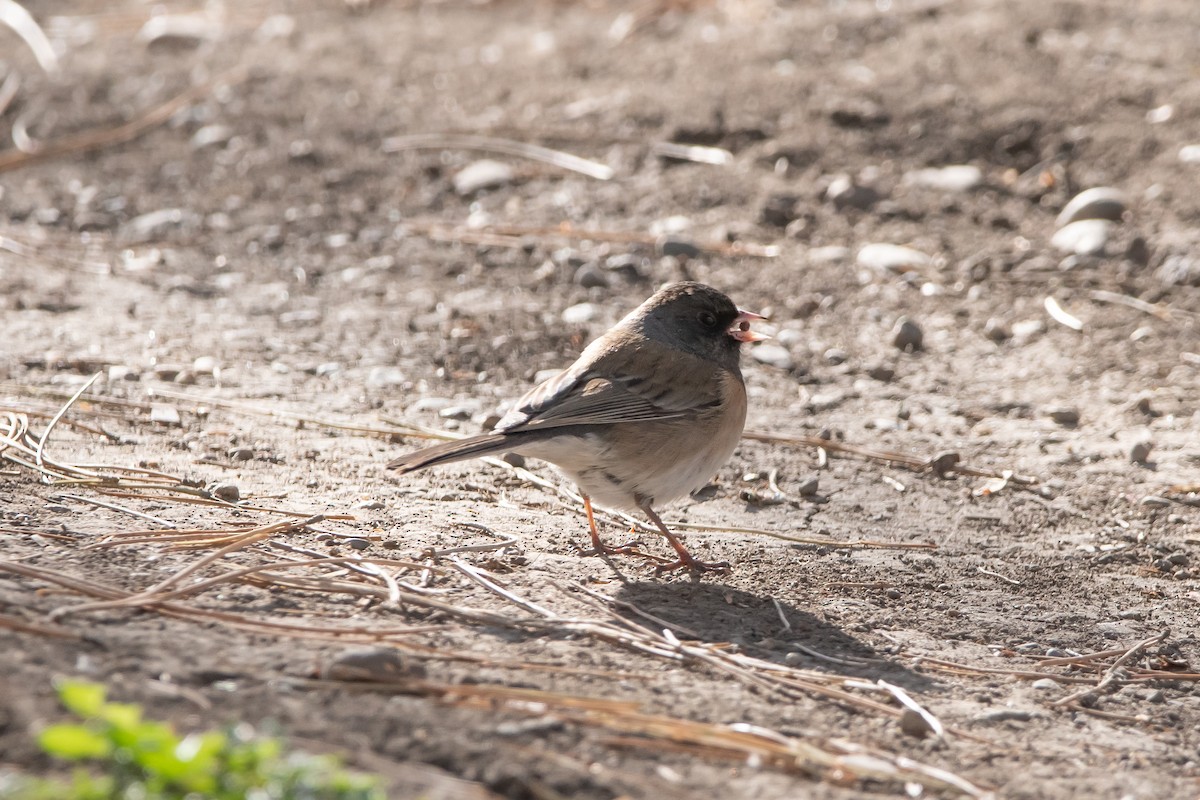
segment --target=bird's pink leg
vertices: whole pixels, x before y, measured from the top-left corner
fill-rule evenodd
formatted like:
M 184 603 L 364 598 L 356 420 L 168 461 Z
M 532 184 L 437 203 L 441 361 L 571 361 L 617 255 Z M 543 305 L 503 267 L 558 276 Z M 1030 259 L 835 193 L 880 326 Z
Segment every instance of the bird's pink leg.
M 585 494 L 581 494 L 583 500 L 590 531 L 592 546 L 591 550 L 580 550 L 580 555 L 586 556 L 603 555 L 626 554 L 643 555 L 635 549 L 642 544 L 638 539 L 618 546 L 610 546 L 603 544 L 600 538 L 590 498 Z
M 674 562 L 660 565 L 655 568 L 656 573 L 661 573 L 677 569 L 684 568 L 697 572 L 711 571 L 720 572 L 729 572 L 731 568 L 730 562 L 703 562 L 694 558 L 679 539 L 671 532 L 648 504 L 642 504 L 640 508 L 668 541 L 677 553 L 679 559 Z

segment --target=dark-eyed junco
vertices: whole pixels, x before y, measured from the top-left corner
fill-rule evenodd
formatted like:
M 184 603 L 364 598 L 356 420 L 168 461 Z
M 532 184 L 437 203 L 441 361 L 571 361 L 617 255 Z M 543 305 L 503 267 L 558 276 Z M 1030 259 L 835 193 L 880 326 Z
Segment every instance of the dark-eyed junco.
M 674 548 L 678 560 L 657 567 L 661 571 L 686 567 L 693 570 L 728 569 L 728 562 L 708 564 L 695 559 L 652 509 L 702 488 L 734 451 L 742 432 L 747 410 L 747 396 L 739 366 L 739 346 L 768 337 L 750 329 L 750 322 L 764 317 L 738 309 L 728 297 L 707 285 L 685 281 L 664 287 L 585 349 L 574 365 L 532 389 L 501 419 L 492 432 L 420 450 L 391 461 L 387 468 L 406 472 L 465 459 L 508 452 L 552 462 L 578 485 L 585 503 L 594 554 L 628 552 L 630 546 L 610 547 L 601 543 L 590 502 L 625 510 L 640 509 Z

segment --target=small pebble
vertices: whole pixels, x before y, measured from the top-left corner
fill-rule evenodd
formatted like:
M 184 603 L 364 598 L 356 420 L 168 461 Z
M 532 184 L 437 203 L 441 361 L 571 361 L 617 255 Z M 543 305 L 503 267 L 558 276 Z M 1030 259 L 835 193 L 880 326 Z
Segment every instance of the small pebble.
M 1154 495 L 1147 495 L 1140 500 L 1140 505 L 1150 507 L 1165 507 L 1171 504 L 1170 498 Z
M 825 195 L 827 200 L 831 201 L 838 210 L 850 209 L 867 210 L 880 200 L 880 193 L 871 187 L 857 185 L 849 176 L 841 175 L 836 177 L 830 182 Z
M 208 491 L 214 497 L 220 500 L 231 503 L 236 503 L 240 501 L 240 489 L 236 484 L 227 482 L 220 482 L 209 487 Z
M 591 321 L 599 317 L 601 313 L 601 307 L 592 303 L 581 303 L 570 306 L 563 310 L 561 317 L 565 323 L 573 325 L 583 324 Z
M 155 423 L 176 426 L 181 424 L 181 417 L 178 410 L 174 406 L 156 403 L 151 405 L 150 420 Z
M 1129 200 L 1125 193 L 1112 187 L 1095 187 L 1077 194 L 1062 210 L 1056 220 L 1056 227 L 1062 228 L 1080 220 L 1101 220 L 1120 221 L 1129 206 Z
M 445 419 L 464 421 L 469 420 L 473 414 L 472 409 L 462 405 L 452 405 L 441 409 L 438 413 L 440 418 Z
M 656 249 L 659 255 L 664 257 L 669 256 L 680 258 L 694 258 L 703 254 L 703 250 L 688 238 L 677 234 L 669 234 L 659 237 L 656 243 Z
M 951 165 L 947 166 L 914 170 L 905 173 L 903 180 L 906 184 L 952 193 L 958 193 L 970 191 L 981 185 L 983 181 L 983 174 L 979 167 L 971 165 Z
M 1151 442 L 1145 441 L 1139 441 L 1132 446 L 1130 450 L 1130 461 L 1136 464 L 1146 464 L 1149 458 L 1153 446 Z
M 930 267 L 931 261 L 929 256 L 914 249 L 898 245 L 883 243 L 867 244 L 859 250 L 856 259 L 857 265 L 882 273 L 903 273 Z
M 1019 342 L 1024 343 L 1045 331 L 1045 323 L 1040 319 L 1033 319 L 1020 321 L 1013 323 L 1012 328 L 1013 338 Z
M 999 709 L 990 711 L 975 717 L 973 721 L 981 723 L 993 723 L 1009 721 L 1020 722 L 1026 722 L 1032 720 L 1034 716 L 1033 712 L 1015 709 Z
M 798 652 L 792 651 L 785 654 L 784 659 L 786 665 L 795 666 L 804 663 L 804 656 Z
M 1012 332 L 1009 326 L 1002 320 L 994 317 L 988 319 L 985 324 L 983 332 L 985 337 L 994 342 L 1000 343 L 1012 338 Z
M 1064 658 L 1071 657 L 1073 653 L 1061 648 L 1051 647 L 1046 652 L 1046 657 L 1051 658 Z
M 838 348 L 830 348 L 825 351 L 824 356 L 826 362 L 832 365 L 839 365 L 845 363 L 849 355 L 845 351 Z
M 355 508 L 366 510 L 379 510 L 385 508 L 385 504 L 381 501 L 377 500 L 366 500 L 354 505 Z
M 1200 164 L 1200 144 L 1184 145 L 1179 151 L 1178 156 L 1179 160 L 1183 163 L 1192 164 Z
M 933 731 L 925 717 L 913 709 L 909 708 L 905 708 L 899 720 L 899 726 L 902 733 L 917 738 L 923 738 L 933 732 Z
M 1065 406 L 1054 406 L 1046 409 L 1044 413 L 1057 424 L 1065 426 L 1073 426 L 1078 424 L 1080 420 L 1080 412 L 1076 408 Z
M 1175 552 L 1166 557 L 1171 564 L 1178 566 L 1188 566 L 1190 561 L 1188 554 L 1181 552 Z
M 1165 257 L 1155 272 L 1156 277 L 1164 286 L 1200 286 L 1200 258 L 1187 253 L 1173 253 Z
M 425 675 L 424 667 L 403 656 L 394 649 L 381 647 L 351 649 L 336 658 L 321 670 L 321 676 L 328 680 L 368 680 L 373 681 L 404 676 L 421 677 Z
M 70 507 L 60 504 L 49 504 L 45 506 L 45 510 L 55 513 L 68 513 L 72 511 Z
M 906 352 L 917 351 L 923 349 L 923 332 L 920 326 L 915 322 L 906 317 L 901 317 L 897 321 L 892 331 L 892 344 L 898 349 Z
M 195 373 L 205 375 L 213 375 L 217 370 L 217 362 L 215 358 L 211 356 L 202 356 L 195 359 L 193 363 L 192 369 Z
M 353 537 L 345 539 L 344 543 L 352 549 L 360 551 L 368 549 L 372 545 L 370 541 L 364 538 L 356 537 Z
M 851 253 L 849 248 L 842 246 L 823 246 L 809 249 L 806 254 L 807 259 L 810 264 L 818 265 L 842 263 L 850 259 Z
M 406 381 L 405 375 L 399 367 L 391 366 L 377 366 L 371 368 L 367 375 L 366 382 L 369 386 L 377 388 L 388 388 L 403 385 Z
M 896 374 L 895 370 L 892 366 L 884 364 L 878 364 L 868 368 L 867 373 L 870 378 L 885 383 L 892 381 Z
M 1104 219 L 1082 219 L 1059 229 L 1051 238 L 1051 245 L 1060 251 L 1082 256 L 1103 254 L 1109 238 L 1113 223 Z
M 200 128 L 191 138 L 190 143 L 191 147 L 198 150 L 209 146 L 225 144 L 233 137 L 233 130 L 228 125 L 212 124 Z
M 495 735 L 506 738 L 551 732 L 563 729 L 566 724 L 561 720 L 547 717 L 530 719 L 505 721 L 497 724 L 494 730 Z
M 750 355 L 758 362 L 784 370 L 791 370 L 794 366 L 794 361 L 789 351 L 783 346 L 771 344 L 761 344 L 750 349 Z
M 500 187 L 512 182 L 515 176 L 514 170 L 510 165 L 490 159 L 482 159 L 467 166 L 454 175 L 453 182 L 455 191 L 461 195 L 469 195 L 482 190 Z
M 235 461 L 247 461 L 252 460 L 255 456 L 255 449 L 244 447 L 237 448 L 231 449 L 228 453 L 229 458 Z
M 606 288 L 609 284 L 608 277 L 602 269 L 596 264 L 592 262 L 588 262 L 578 268 L 573 277 L 574 282 L 578 285 L 584 288 Z
M 885 596 L 890 599 L 897 600 L 902 597 L 902 593 L 898 589 L 894 588 L 890 588 L 885 591 Z
M 807 477 L 798 484 L 795 489 L 796 493 L 803 497 L 811 497 L 816 495 L 819 489 L 819 476 L 813 475 Z
M 160 239 L 186 222 L 191 221 L 194 215 L 177 208 L 162 209 L 137 216 L 122 227 L 122 235 L 125 240 L 135 242 L 145 242 Z
M 1058 683 L 1054 680 L 1050 678 L 1043 678 L 1034 681 L 1031 683 L 1031 687 L 1038 690 L 1052 690 L 1058 688 Z
M 641 259 L 632 254 L 624 253 L 611 256 L 606 259 L 604 266 L 606 271 L 618 274 L 623 278 L 631 281 L 638 280 L 641 276 Z

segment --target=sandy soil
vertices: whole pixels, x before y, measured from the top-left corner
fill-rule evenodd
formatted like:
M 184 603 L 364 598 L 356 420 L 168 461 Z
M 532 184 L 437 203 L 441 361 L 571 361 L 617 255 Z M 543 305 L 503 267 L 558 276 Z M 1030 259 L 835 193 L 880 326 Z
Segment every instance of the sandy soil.
M 114 496 L 91 486 L 44 484 L 37 469 L 0 460 L 0 762 L 46 771 L 29 734 L 58 715 L 50 677 L 87 675 L 185 729 L 245 720 L 388 776 L 394 796 L 547 798 L 688 797 L 904 796 L 905 775 L 871 777 L 861 761 L 834 760 L 854 745 L 951 771 L 972 787 L 1009 798 L 1192 797 L 1200 790 L 1200 586 L 1200 191 L 1200 167 L 1179 154 L 1200 139 L 1200 6 L 1192 2 L 724 2 L 712 4 L 384 3 L 358 11 L 315 1 L 238 3 L 204 41 L 138 41 L 147 5 L 28 3 L 64 53 L 61 73 L 46 77 L 14 35 L 0 30 L 0 63 L 23 81 L 0 126 L 5 142 L 18 127 L 43 143 L 128 121 L 196 85 L 200 96 L 138 139 L 0 172 L 0 405 L 39 431 L 88 377 L 101 376 L 54 430 L 44 450 L 58 464 L 153 469 L 242 504 L 183 503 L 177 490 Z M 747 439 L 707 490 L 664 511 L 700 557 L 733 561 L 730 576 L 657 576 L 644 560 L 579 558 L 586 522 L 552 470 L 465 463 L 397 479 L 381 469 L 389 458 L 423 443 L 403 426 L 473 433 L 544 370 L 558 368 L 663 281 L 705 280 L 771 317 L 776 339 L 745 359 L 751 429 L 905 454 L 919 462 L 954 452 L 966 468 L 945 473 L 803 445 Z M 139 592 L 212 551 L 169 549 L 162 540 L 89 549 L 120 533 L 261 525 L 316 514 L 337 515 L 228 554 L 229 568 L 311 555 L 405 560 L 441 571 L 389 570 L 417 588 L 388 596 L 383 580 L 327 565 L 219 585 L 166 607 L 50 613 L 88 599 L 15 566 Z M 758 725 L 794 749 L 791 761 L 668 741 L 636 722 L 634 712 L 670 718 L 676 740 L 690 723 Z M 421 134 L 483 135 L 552 147 L 613 168 L 612 180 L 461 146 L 401 150 L 391 138 Z M 1059 213 L 1081 189 L 1120 190 L 1099 251 L 1075 255 L 1053 244 Z M 662 157 L 663 142 L 719 147 L 731 156 L 722 166 Z M 634 620 L 662 645 L 656 653 L 596 633 Z M 927 732 L 877 681 L 893 685 L 946 727 L 941 738 Z M 484 157 L 500 161 L 487 188 L 462 187 L 463 169 Z M 758 659 L 746 675 L 700 659 L 716 652 Z M 873 264 L 871 244 L 904 245 L 922 255 Z M 552 615 L 552 623 L 469 577 L 470 570 Z M 255 626 L 263 620 L 321 628 L 309 637 Z M 823 767 L 795 756 L 803 743 L 832 755 Z M 623 702 L 579 712 L 576 697 Z M 627 523 L 606 515 L 605 534 L 618 539 Z M 958 164 L 979 172 L 918 172 Z

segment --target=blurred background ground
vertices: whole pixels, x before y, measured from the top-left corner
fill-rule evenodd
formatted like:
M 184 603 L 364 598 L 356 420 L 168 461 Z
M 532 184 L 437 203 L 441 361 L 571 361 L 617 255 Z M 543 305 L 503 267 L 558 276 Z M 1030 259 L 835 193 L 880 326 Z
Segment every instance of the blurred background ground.
M 1185 797 L 1197 792 L 1200 514 L 1200 192 L 1200 7 L 1191 2 L 1036 2 L 380 3 L 355 9 L 331 1 L 235 3 L 26 3 L 60 53 L 60 71 L 48 76 L 14 34 L 0 29 L 0 67 L 21 82 L 0 121 L 2 139 L 46 144 L 123 124 L 197 86 L 195 94 L 136 139 L 28 162 L 0 153 L 0 398 L 36 430 L 93 374 L 101 375 L 74 413 L 114 435 L 60 425 L 45 448 L 67 464 L 122 464 L 237 488 L 243 504 L 354 516 L 295 533 L 287 540 L 316 554 L 420 559 L 427 550 L 494 542 L 478 526 L 516 542 L 461 558 L 558 613 L 593 613 L 554 586 L 580 585 L 632 604 L 704 642 L 728 642 L 767 662 L 900 686 L 955 733 L 922 739 L 890 717 L 809 692 L 781 696 L 700 665 L 677 664 L 583 636 L 518 631 L 441 611 L 247 583 L 191 599 L 196 606 L 274 619 L 438 626 L 410 636 L 404 664 L 443 686 L 483 684 L 629 701 L 647 712 L 695 722 L 745 723 L 816 741 L 843 739 L 940 766 L 1007 797 Z M 846 797 L 903 794 L 902 783 L 744 763 L 693 749 L 640 745 L 575 720 L 419 693 L 379 695 L 312 680 L 349 646 L 118 609 L 62 618 L 71 639 L 15 630 L 79 599 L 9 570 L 0 574 L 0 753 L 6 763 L 46 770 L 28 734 L 58 715 L 49 676 L 86 675 L 185 727 L 247 719 L 438 796 L 579 797 L 655 796 Z M 730 576 L 656 576 L 644 562 L 576 558 L 586 530 L 579 507 L 519 475 L 475 462 L 396 479 L 381 465 L 422 440 L 386 434 L 401 424 L 472 433 L 544 370 L 556 368 L 666 280 L 701 279 L 771 317 L 776 338 L 746 357 L 751 430 L 832 438 L 925 459 L 950 451 L 981 472 L 1036 477 L 1037 487 L 925 470 L 748 439 L 709 489 L 663 514 L 713 528 L 687 535 L 695 553 L 734 562 Z M 196 557 L 154 545 L 84 549 L 108 535 L 162 526 L 87 502 L 97 491 L 42 484 L 38 471 L 10 461 L 0 469 L 0 547 L 6 560 L 138 591 Z M 254 511 L 141 498 L 119 504 L 182 529 L 273 521 Z M 610 180 L 465 144 L 451 134 L 539 144 L 612 168 Z M 430 583 L 450 604 L 501 610 L 506 602 L 453 570 Z M 1107 189 L 1081 211 L 1058 216 L 1082 189 Z M 671 156 L 670 144 L 703 146 L 702 163 Z M 790 542 L 732 527 L 831 541 L 828 546 Z M 1039 660 L 1115 651 L 1074 667 Z M 1055 705 L 1109 675 L 1098 692 Z

